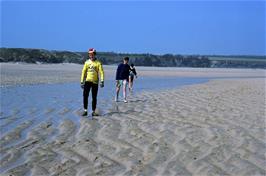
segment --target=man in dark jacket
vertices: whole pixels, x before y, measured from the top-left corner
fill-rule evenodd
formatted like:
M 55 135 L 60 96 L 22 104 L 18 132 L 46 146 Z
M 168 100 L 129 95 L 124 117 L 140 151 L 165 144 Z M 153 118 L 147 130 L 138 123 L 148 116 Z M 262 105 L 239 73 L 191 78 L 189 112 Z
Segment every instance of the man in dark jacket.
M 128 80 L 129 78 L 130 66 L 128 65 L 129 59 L 130 58 L 126 57 L 123 59 L 123 63 L 119 64 L 117 68 L 116 75 L 116 95 L 115 99 L 116 103 L 118 101 L 119 93 L 121 85 L 123 85 L 123 94 L 124 102 L 127 103 L 127 96 L 126 92 Z

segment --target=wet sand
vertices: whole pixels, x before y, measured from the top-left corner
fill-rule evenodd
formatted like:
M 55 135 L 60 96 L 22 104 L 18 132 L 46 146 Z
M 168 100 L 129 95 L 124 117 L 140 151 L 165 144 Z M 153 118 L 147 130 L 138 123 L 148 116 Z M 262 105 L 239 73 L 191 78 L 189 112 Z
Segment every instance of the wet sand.
M 93 120 L 89 117 L 80 117 L 81 108 L 65 107 L 50 109 L 37 109 L 25 110 L 25 116 L 31 116 L 31 120 L 24 121 L 21 112 L 14 111 L 12 115 L 7 117 L 1 115 L 1 128 L 8 124 L 17 123 L 14 128 L 5 133 L 2 129 L 0 160 L 1 158 L 1 175 L 72 175 L 84 176 L 91 175 L 180 175 L 236 175 L 261 176 L 266 174 L 265 166 L 266 162 L 265 123 L 265 78 L 228 79 L 212 80 L 204 84 L 192 85 L 177 89 L 170 89 L 158 92 L 143 92 L 136 95 L 130 95 L 128 103 L 114 102 L 106 114 Z M 193 69 L 184 68 L 187 76 L 194 75 L 200 73 L 210 75 L 234 77 L 238 74 L 252 77 L 256 75 L 265 76 L 265 70 L 256 70 L 218 69 L 219 72 Z M 148 76 L 153 68 L 146 68 L 140 74 Z M 173 69 L 174 71 L 169 70 L 169 74 L 174 75 L 182 74 Z M 44 118 L 40 124 L 36 123 L 37 118 Z M 158 74 L 157 69 L 154 74 Z

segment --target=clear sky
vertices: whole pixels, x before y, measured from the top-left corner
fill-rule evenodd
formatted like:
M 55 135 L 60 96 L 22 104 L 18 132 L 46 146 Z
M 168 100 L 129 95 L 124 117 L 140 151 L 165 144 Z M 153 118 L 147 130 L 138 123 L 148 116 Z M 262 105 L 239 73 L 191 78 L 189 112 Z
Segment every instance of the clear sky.
M 40 48 L 52 50 L 87 51 L 89 47 L 93 47 L 100 51 L 109 51 L 126 53 L 177 54 L 194 54 L 255 55 L 266 55 L 265 46 L 265 13 L 266 3 L 264 0 L 236 1 L 230 1 L 226 0 L 218 1 L 202 1 L 198 0 L 194 1 L 66 1 L 8 1 L 1 1 L 1 47 L 30 48 Z

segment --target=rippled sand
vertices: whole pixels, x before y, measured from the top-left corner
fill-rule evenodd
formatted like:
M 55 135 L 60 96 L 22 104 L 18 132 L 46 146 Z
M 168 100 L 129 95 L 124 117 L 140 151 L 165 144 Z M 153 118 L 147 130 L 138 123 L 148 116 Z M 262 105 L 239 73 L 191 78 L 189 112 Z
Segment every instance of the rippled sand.
M 261 78 L 254 79 L 235 79 L 213 80 L 205 84 L 186 86 L 180 89 L 173 89 L 157 92 L 143 92 L 137 95 L 130 95 L 128 103 L 119 102 L 113 103 L 107 114 L 100 116 L 93 120 L 89 117 L 80 117 L 81 109 L 70 107 L 60 107 L 60 109 L 43 109 L 25 110 L 25 116 L 30 116 L 32 120 L 19 121 L 19 112 L 14 111 L 12 116 L 6 117 L 1 116 L 1 127 L 14 123 L 15 127 L 7 133 L 1 130 L 3 136 L 0 143 L 1 147 L 0 157 L 1 161 L 1 175 L 6 176 L 35 175 L 68 175 L 72 176 L 111 175 L 186 175 L 214 175 L 251 176 L 255 175 L 262 176 L 266 174 L 265 167 L 266 163 L 265 122 L 265 79 Z M 37 123 L 40 116 L 45 119 Z
M 234 80 L 212 81 L 206 84 L 190 86 L 177 90 L 171 90 L 154 93 L 146 92 L 131 98 L 127 104 L 120 102 L 113 104 L 113 108 L 104 116 L 100 116 L 93 120 L 79 116 L 80 110 L 68 111 L 66 106 L 63 112 L 46 111 L 47 120 L 30 130 L 26 130 L 35 122 L 31 121 L 23 122 L 1 139 L 1 167 L 3 175 L 25 175 L 29 173 L 33 175 L 265 175 L 265 83 L 263 79 L 244 80 Z M 72 120 L 63 117 L 68 115 L 78 119 L 78 123 Z M 58 117 L 57 123 L 48 119 Z M 26 131 L 26 137 L 21 140 L 22 133 Z M 32 111 L 32 116 L 37 115 Z

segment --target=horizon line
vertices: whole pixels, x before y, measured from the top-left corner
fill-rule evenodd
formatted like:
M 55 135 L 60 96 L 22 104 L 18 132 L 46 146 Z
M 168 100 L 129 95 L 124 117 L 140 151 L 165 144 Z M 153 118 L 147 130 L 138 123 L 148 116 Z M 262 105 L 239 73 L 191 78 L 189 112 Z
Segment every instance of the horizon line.
M 97 51 L 97 48 L 96 50 L 97 52 L 106 53 L 124 54 L 128 54 L 133 55 L 133 54 L 140 55 L 144 54 L 155 55 L 161 56 L 169 54 L 170 55 L 191 55 L 208 56 L 242 56 L 246 57 L 249 56 L 266 57 L 266 54 L 262 55 L 252 54 L 184 54 L 178 53 L 180 54 L 172 53 L 157 54 L 146 52 L 148 53 L 142 52 L 143 53 L 129 52 L 125 52 L 107 51 Z M 55 51 L 64 52 L 64 51 L 68 52 L 72 52 L 76 53 L 78 52 L 82 52 L 86 53 L 88 51 L 77 51 L 65 49 L 54 49 L 36 48 L 30 48 L 24 47 L 26 48 L 18 47 L 2 47 L 1 45 L 0 49 L 33 49 L 40 50 Z

